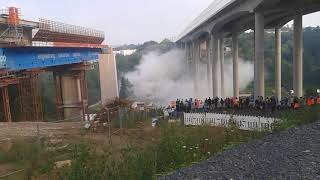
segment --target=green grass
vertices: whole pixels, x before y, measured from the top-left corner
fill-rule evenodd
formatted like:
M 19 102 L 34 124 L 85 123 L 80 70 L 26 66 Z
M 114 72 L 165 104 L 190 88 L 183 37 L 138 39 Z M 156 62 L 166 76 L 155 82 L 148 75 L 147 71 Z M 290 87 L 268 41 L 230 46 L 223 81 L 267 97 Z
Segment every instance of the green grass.
M 36 177 L 43 174 L 48 174 L 56 179 L 78 180 L 97 179 L 127 179 L 134 180 L 155 179 L 160 175 L 165 175 L 174 171 L 180 168 L 185 167 L 218 154 L 226 150 L 231 149 L 255 139 L 260 138 L 271 132 L 243 131 L 234 126 L 226 128 L 215 128 L 206 126 L 200 127 L 184 127 L 178 123 L 174 124 L 168 124 L 162 121 L 159 126 L 160 134 L 158 138 L 151 143 L 147 143 L 142 147 L 128 143 L 126 147 L 119 150 L 119 148 L 106 147 L 102 150 L 97 151 L 93 145 L 82 143 L 72 145 L 69 149 L 61 151 L 49 152 L 42 146 L 36 143 L 29 143 L 24 141 L 16 142 L 9 152 L 0 151 L 0 163 L 14 163 L 18 166 L 25 169 L 25 177 Z M 280 116 L 282 120 L 274 126 L 274 131 L 280 131 L 316 121 L 320 119 L 320 106 L 315 106 L 296 111 L 289 110 L 281 113 Z M 64 160 L 67 159 L 72 159 L 72 166 L 58 171 L 53 169 L 53 163 L 59 160 Z
M 317 106 L 307 107 L 304 108 L 299 110 L 292 110 L 292 109 L 284 111 L 280 113 L 280 121 L 274 125 L 274 130 L 279 131 L 280 131 L 292 128 L 317 121 L 320 120 L 320 107 L 318 104 Z

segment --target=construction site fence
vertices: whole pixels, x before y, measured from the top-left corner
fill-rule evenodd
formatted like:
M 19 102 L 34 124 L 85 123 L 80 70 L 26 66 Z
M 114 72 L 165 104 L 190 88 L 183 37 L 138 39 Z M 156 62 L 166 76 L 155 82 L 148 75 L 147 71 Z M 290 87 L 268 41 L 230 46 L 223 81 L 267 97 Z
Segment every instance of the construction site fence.
M 79 26 L 73 25 L 68 24 L 50 20 L 40 18 L 39 21 L 39 28 L 40 30 L 44 30 L 54 32 L 69 34 L 73 34 L 78 35 L 95 37 L 102 38 L 106 37 L 105 36 L 103 31 L 97 30 L 92 29 Z

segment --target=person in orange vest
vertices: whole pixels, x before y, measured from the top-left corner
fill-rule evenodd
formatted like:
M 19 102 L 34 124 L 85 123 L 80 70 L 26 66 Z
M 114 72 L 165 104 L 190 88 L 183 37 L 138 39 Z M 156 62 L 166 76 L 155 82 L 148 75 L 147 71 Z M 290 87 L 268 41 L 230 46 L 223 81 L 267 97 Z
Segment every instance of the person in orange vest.
M 293 108 L 294 110 L 298 110 L 300 108 L 300 104 L 299 103 L 298 98 L 295 97 L 293 101 Z
M 312 105 L 315 105 L 315 99 L 312 97 L 311 99 Z
M 312 106 L 314 102 L 312 102 L 312 98 L 308 98 L 307 100 L 307 104 L 308 106 Z

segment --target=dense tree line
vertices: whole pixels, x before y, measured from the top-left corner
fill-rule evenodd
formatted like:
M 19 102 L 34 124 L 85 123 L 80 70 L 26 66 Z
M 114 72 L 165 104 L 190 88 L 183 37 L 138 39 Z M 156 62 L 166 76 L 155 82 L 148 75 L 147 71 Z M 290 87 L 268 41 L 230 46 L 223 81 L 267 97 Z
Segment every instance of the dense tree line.
M 320 86 L 320 78 L 315 78 L 320 72 L 320 53 L 319 49 L 320 45 L 320 27 L 308 27 L 304 29 L 304 78 L 305 88 L 315 88 Z M 288 89 L 292 88 L 293 52 L 293 32 L 292 28 L 286 28 L 282 33 L 282 83 L 284 88 Z M 275 36 L 273 32 L 265 33 L 265 66 L 267 74 L 266 75 L 266 82 L 268 85 L 273 87 L 274 81 L 274 72 L 275 70 L 274 65 L 275 53 L 274 55 L 275 45 Z M 240 56 L 245 60 L 254 61 L 254 32 L 244 33 L 240 35 L 239 48 L 240 46 Z

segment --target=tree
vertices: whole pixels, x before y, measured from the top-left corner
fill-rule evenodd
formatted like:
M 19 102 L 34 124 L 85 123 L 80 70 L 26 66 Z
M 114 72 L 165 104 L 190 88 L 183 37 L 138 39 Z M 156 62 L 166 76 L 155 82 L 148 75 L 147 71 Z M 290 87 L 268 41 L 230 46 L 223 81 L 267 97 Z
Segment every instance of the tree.
M 131 97 L 133 93 L 132 90 L 132 85 L 128 79 L 123 77 L 122 76 L 120 83 L 120 91 L 119 95 L 121 99 L 127 99 Z

